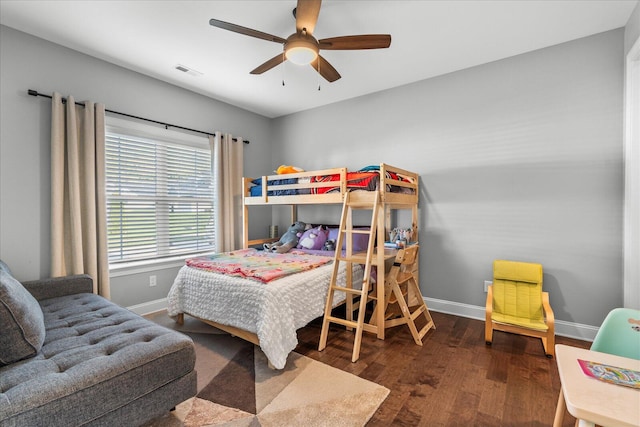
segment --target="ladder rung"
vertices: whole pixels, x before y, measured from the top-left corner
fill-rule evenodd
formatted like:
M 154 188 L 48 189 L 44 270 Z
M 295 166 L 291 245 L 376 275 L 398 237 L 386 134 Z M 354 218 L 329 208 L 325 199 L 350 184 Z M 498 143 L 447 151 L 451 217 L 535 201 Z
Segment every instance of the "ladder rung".
M 357 294 L 362 294 L 362 290 L 351 288 L 336 286 L 332 286 L 331 289 L 335 291 L 341 291 L 346 293 Z
M 426 334 L 432 327 L 435 329 L 433 322 L 430 322 L 422 328 L 419 332 L 420 339 L 421 338 L 423 338 Z
M 415 320 L 416 318 L 426 311 L 426 310 L 425 306 L 421 306 L 413 312 L 411 312 L 411 318 Z
M 345 256 L 341 255 L 337 257 L 338 261 L 350 262 L 352 263 L 363 264 L 366 263 L 361 261 L 366 261 L 366 256 L 359 255 Z
M 371 230 L 369 229 L 342 229 L 344 230 L 339 230 L 342 232 L 352 234 L 371 234 Z
M 385 328 L 388 328 L 397 326 L 407 324 L 407 320 L 403 317 L 396 317 L 398 318 L 388 319 L 390 320 L 385 320 Z
M 337 258 L 338 261 L 355 263 L 358 264 L 366 264 L 367 258 L 366 254 L 362 255 L 358 255 L 346 256 L 339 255 Z M 373 254 L 371 258 L 371 264 L 372 266 L 376 266 L 378 265 L 377 260 L 377 255 Z
M 352 321 L 345 319 L 335 317 L 331 316 L 327 317 L 325 316 L 326 319 L 331 322 L 343 325 L 344 326 L 355 328 L 359 324 L 355 321 Z

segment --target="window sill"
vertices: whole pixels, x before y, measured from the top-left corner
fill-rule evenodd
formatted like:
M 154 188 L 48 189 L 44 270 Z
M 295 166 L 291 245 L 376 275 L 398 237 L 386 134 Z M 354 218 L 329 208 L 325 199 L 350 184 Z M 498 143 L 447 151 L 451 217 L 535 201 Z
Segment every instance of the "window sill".
M 185 260 L 197 256 L 205 256 L 214 252 L 209 253 L 191 254 L 172 257 L 149 260 L 127 262 L 115 264 L 109 266 L 109 277 L 118 277 L 141 273 L 145 273 L 165 269 L 181 267 L 185 264 Z

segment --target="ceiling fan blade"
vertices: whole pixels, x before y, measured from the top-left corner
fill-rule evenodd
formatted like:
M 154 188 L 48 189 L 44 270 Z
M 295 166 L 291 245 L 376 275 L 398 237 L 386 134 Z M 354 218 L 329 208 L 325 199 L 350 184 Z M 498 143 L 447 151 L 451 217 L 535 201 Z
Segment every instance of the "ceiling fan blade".
M 261 74 L 271 69 L 285 61 L 284 53 L 280 53 L 274 57 L 259 66 L 250 72 L 250 74 Z
M 209 24 L 212 26 L 249 36 L 265 40 L 279 43 L 284 44 L 287 40 L 280 37 L 259 31 L 234 24 L 222 21 L 215 19 L 210 19 Z
M 319 15 L 321 4 L 321 0 L 298 0 L 296 10 L 296 28 L 297 32 L 301 32 L 305 28 L 308 34 L 313 34 Z
M 320 49 L 331 50 L 351 50 L 370 49 L 389 48 L 391 41 L 391 36 L 387 34 L 371 34 L 367 35 L 357 35 L 326 38 L 318 41 Z
M 340 74 L 337 71 L 329 62 L 325 60 L 322 56 L 318 55 L 318 57 L 313 61 L 310 64 L 319 74 L 329 82 L 333 82 L 341 78 Z

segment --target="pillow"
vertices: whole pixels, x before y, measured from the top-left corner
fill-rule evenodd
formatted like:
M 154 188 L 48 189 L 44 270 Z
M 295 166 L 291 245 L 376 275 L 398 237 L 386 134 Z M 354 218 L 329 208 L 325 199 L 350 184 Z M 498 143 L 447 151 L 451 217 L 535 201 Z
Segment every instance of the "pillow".
M 366 251 L 369 239 L 369 234 L 355 234 L 355 232 L 352 236 L 353 252 L 359 252 Z M 333 240 L 337 242 L 339 230 L 338 228 L 330 228 L 329 233 L 328 240 Z M 345 238 L 342 249 L 345 250 L 346 248 L 346 238 Z M 355 227 L 353 228 L 369 229 L 369 227 Z
M 319 250 L 323 249 L 325 243 L 328 237 L 329 231 L 325 229 L 321 226 L 307 230 L 306 230 L 300 238 L 298 243 L 297 248 L 301 248 L 313 250 Z
M 35 356 L 41 350 L 45 337 L 45 330 L 43 314 L 40 306 L 36 299 L 12 276 L 4 263 L 0 269 L 0 332 L 0 366 L 7 365 L 17 361 Z

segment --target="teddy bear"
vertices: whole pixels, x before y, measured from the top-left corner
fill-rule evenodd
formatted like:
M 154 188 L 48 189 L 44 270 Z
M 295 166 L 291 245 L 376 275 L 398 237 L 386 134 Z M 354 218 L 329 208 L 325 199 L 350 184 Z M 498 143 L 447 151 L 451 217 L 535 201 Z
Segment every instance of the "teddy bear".
M 299 239 L 307 228 L 307 224 L 301 221 L 297 221 L 290 225 L 286 233 L 276 242 L 270 244 L 266 242 L 263 246 L 264 250 L 274 252 L 280 253 L 284 253 L 295 247 L 298 243 Z

